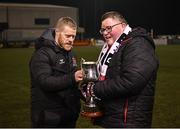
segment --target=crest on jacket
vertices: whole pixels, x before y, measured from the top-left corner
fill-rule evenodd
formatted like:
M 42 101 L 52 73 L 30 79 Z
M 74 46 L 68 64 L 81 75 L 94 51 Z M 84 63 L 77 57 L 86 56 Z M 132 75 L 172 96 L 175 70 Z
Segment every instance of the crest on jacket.
M 73 67 L 77 67 L 77 62 L 75 58 L 73 56 L 72 59 Z

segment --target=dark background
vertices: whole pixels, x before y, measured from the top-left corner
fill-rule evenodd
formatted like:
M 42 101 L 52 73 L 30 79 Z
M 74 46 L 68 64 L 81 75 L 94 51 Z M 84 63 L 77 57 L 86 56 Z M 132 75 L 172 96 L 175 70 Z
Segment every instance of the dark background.
M 122 14 L 123 14 L 126 19 L 130 25 L 131 27 L 135 27 L 140 26 L 145 28 L 150 32 L 151 29 L 153 29 L 154 35 L 159 35 L 163 34 L 174 35 L 180 34 L 180 19 L 179 15 L 180 9 L 180 3 L 178 6 L 178 0 L 171 1 L 169 0 L 168 1 L 162 0 L 0 0 L 0 2 L 24 3 L 32 3 L 49 4 L 60 5 L 71 6 L 79 8 L 79 26 L 84 27 L 86 31 L 85 36 L 84 34 L 85 38 L 89 38 L 93 37 L 98 38 L 100 37 L 99 33 L 100 25 L 100 19 L 102 14 L 107 11 L 113 10 L 118 11 Z

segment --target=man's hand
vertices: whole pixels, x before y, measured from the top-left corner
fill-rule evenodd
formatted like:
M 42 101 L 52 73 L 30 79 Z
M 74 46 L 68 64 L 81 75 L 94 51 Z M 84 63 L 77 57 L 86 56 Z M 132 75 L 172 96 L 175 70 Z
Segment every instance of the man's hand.
M 92 96 L 91 91 L 93 89 L 91 89 L 94 84 L 94 82 L 91 82 L 87 83 L 81 84 L 80 88 L 82 95 L 86 98 L 91 97 Z
M 86 101 L 87 95 L 86 91 L 87 93 L 87 84 L 85 83 L 81 84 L 80 87 L 81 95 L 83 96 L 82 100 L 85 101 Z
M 75 72 L 75 81 L 78 82 L 82 81 L 83 79 L 83 71 L 81 70 L 79 70 Z

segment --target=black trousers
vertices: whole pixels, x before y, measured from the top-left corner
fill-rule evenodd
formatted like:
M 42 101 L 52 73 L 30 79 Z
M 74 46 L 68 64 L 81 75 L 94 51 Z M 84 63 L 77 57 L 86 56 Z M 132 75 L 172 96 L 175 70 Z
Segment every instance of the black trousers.
M 57 128 L 75 128 L 77 119 L 78 119 L 78 113 L 74 113 L 66 109 L 67 110 L 54 109 L 52 110 L 46 110 L 42 111 L 38 110 L 32 110 L 31 115 L 32 113 L 31 117 L 32 123 L 32 128 L 51 128 L 49 127 L 54 128 L 52 127 Z

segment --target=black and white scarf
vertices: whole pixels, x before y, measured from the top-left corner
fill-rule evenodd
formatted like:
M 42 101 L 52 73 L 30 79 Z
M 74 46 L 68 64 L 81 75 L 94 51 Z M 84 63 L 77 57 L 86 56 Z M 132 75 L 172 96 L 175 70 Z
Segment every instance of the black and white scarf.
M 119 47 L 121 46 L 121 42 L 125 39 L 129 32 L 131 32 L 132 28 L 131 30 L 131 26 L 130 28 L 129 25 L 127 25 L 122 35 L 120 35 L 120 36 L 113 44 L 109 49 L 109 47 L 107 43 L 105 43 L 102 49 L 98 58 L 97 64 L 97 68 L 99 72 L 100 76 L 100 79 L 98 80 L 104 80 L 105 78 L 107 69 L 111 59 L 114 53 L 118 51 Z

